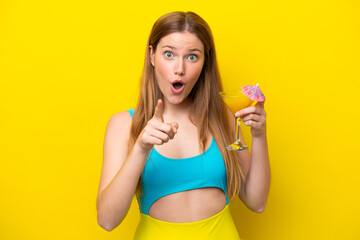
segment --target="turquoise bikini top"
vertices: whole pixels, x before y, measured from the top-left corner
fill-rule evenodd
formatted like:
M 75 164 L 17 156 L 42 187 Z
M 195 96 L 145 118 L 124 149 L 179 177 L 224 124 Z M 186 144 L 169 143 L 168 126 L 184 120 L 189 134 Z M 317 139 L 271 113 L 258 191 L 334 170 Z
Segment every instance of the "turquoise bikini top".
M 142 187 L 140 195 L 137 199 L 139 204 L 140 212 L 147 215 L 152 204 L 158 199 L 162 197 L 174 193 L 194 189 L 208 187 L 217 187 L 222 189 L 226 195 L 226 204 L 230 203 L 226 192 L 227 186 L 227 181 L 226 168 L 221 154 L 214 139 L 212 139 L 211 145 L 203 154 L 192 157 L 180 159 L 174 159 L 163 156 L 154 148 L 149 153 L 142 174 Z M 132 118 L 134 111 L 134 109 L 128 110 Z

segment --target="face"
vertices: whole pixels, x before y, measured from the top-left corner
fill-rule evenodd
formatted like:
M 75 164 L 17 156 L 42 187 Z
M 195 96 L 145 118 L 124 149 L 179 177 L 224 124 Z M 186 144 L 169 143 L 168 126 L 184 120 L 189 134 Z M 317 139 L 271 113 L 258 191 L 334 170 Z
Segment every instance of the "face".
M 159 87 L 164 96 L 164 101 L 173 104 L 178 104 L 184 101 L 187 97 L 196 83 L 201 73 L 204 62 L 204 47 L 202 42 L 195 34 L 188 32 L 175 32 L 161 38 L 154 53 L 152 46 L 150 46 L 150 57 L 151 63 L 154 67 L 156 79 Z

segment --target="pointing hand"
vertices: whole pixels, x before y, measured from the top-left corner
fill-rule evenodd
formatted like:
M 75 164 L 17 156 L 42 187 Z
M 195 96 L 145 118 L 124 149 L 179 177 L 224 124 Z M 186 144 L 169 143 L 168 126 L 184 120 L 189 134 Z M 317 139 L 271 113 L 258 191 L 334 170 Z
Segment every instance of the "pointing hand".
M 174 138 L 175 134 L 177 133 L 178 125 L 176 122 L 168 123 L 164 123 L 163 114 L 163 100 L 159 99 L 156 106 L 153 117 L 147 123 L 143 130 L 140 134 L 137 140 L 142 148 L 147 152 L 151 150 L 154 145 L 161 145 L 165 143 Z

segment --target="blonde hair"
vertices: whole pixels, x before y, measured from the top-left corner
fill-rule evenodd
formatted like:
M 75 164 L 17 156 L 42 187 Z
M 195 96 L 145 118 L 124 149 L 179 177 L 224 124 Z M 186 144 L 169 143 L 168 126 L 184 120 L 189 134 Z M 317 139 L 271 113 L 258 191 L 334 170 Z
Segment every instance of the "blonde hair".
M 202 71 L 197 82 L 188 96 L 191 101 L 193 106 L 190 115 L 194 117 L 191 120 L 197 129 L 200 153 L 206 152 L 205 145 L 207 141 L 206 134 L 210 132 L 216 142 L 223 157 L 227 174 L 227 192 L 229 200 L 233 200 L 235 196 L 239 193 L 241 184 L 244 178 L 240 163 L 235 152 L 226 150 L 225 146 L 231 142 L 232 138 L 229 122 L 227 109 L 219 94 L 222 89 L 221 79 L 217 63 L 213 38 L 210 28 L 206 22 L 199 16 L 192 12 L 182 12 L 179 11 L 166 14 L 158 19 L 153 26 L 146 47 L 145 61 L 140 86 L 140 92 L 138 102 L 134 112 L 129 142 L 129 150 L 133 147 L 137 138 L 147 123 L 153 116 L 155 107 L 158 99 L 163 98 L 163 95 L 158 86 L 156 80 L 153 67 L 150 61 L 150 53 L 149 46 L 152 46 L 154 53 L 161 38 L 173 32 L 182 32 L 186 31 L 194 34 L 201 40 L 204 45 L 205 60 Z M 141 176 L 137 188 L 136 195 L 139 196 L 141 185 Z

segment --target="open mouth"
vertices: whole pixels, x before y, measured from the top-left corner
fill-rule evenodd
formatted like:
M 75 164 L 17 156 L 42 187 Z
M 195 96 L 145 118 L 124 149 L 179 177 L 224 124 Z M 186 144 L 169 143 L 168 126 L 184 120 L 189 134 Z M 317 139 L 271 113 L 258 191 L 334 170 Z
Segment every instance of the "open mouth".
M 175 94 L 179 94 L 183 91 L 184 87 L 184 83 L 181 81 L 175 81 L 177 82 L 173 82 L 172 85 L 172 92 Z
M 172 84 L 175 90 L 176 89 L 177 90 L 182 88 L 183 84 L 181 82 L 177 82 L 173 84 Z

